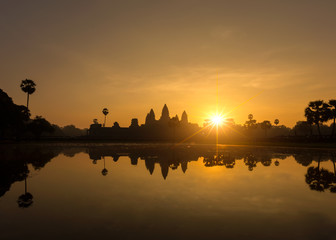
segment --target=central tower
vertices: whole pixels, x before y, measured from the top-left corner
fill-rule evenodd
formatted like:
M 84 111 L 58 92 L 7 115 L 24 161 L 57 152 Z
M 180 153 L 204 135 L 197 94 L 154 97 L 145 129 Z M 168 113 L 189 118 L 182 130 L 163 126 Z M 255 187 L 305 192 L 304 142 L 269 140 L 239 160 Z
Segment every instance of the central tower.
M 162 113 L 160 119 L 161 122 L 168 122 L 170 119 L 169 115 L 169 111 L 167 105 L 165 104 L 162 110 Z

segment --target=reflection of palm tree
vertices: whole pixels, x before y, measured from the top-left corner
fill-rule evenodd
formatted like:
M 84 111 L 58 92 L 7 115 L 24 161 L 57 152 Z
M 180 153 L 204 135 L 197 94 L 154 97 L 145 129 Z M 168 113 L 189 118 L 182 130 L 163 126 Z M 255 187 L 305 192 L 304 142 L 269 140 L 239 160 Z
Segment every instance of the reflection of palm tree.
M 104 122 L 103 127 L 105 127 L 106 121 L 106 117 L 109 112 L 107 108 L 104 108 L 102 111 L 102 112 L 104 115 Z
M 233 156 L 232 158 L 230 154 L 229 154 L 225 156 L 223 154 L 223 163 L 226 168 L 234 168 L 235 164 L 235 159 Z
M 332 159 L 334 171 L 333 180 L 333 184 L 334 184 L 330 189 L 331 192 L 336 193 L 336 173 L 335 158 L 333 152 L 332 154 Z
M 205 167 L 221 166 L 225 166 L 227 168 L 234 168 L 235 162 L 235 158 L 233 157 L 229 154 L 223 153 L 224 154 L 212 155 L 208 156 L 203 158 L 203 162 Z
M 104 167 L 101 173 L 102 173 L 103 176 L 106 176 L 108 173 L 108 171 L 105 167 L 105 159 L 103 156 Z
M 27 191 L 27 174 L 25 177 L 25 193 L 19 196 L 18 200 L 17 201 L 19 207 L 22 208 L 26 208 L 30 207 L 33 203 L 33 195 Z
M 335 173 L 333 174 L 327 170 L 323 169 L 324 168 L 320 169 L 320 157 L 318 160 L 318 166 L 316 167 L 309 167 L 305 176 L 306 180 L 306 183 L 309 184 L 310 189 L 313 190 L 322 192 L 327 189 L 330 189 L 331 192 L 336 192 L 336 185 L 334 185 L 336 182 Z
M 218 159 L 217 155 L 211 155 L 203 158 L 203 162 L 205 167 L 210 167 L 218 165 Z
M 257 160 L 255 156 L 249 153 L 244 157 L 244 162 L 247 167 L 248 165 L 248 170 L 251 171 L 252 171 L 254 167 L 256 167 Z
M 318 165 L 318 167 L 309 167 L 305 176 L 306 178 L 306 183 L 309 184 L 311 190 L 321 191 L 321 192 L 330 187 L 328 181 L 324 181 L 326 180 L 325 177 L 328 171 L 323 169 L 320 170 Z
M 34 93 L 36 89 L 36 85 L 33 80 L 28 79 L 22 80 L 20 86 L 23 92 L 27 93 L 27 108 L 29 111 L 28 105 L 29 107 L 29 95 L 33 94 Z
M 261 159 L 261 164 L 266 167 L 271 165 L 272 161 L 272 160 L 271 156 L 270 156 L 266 154 L 262 156 Z

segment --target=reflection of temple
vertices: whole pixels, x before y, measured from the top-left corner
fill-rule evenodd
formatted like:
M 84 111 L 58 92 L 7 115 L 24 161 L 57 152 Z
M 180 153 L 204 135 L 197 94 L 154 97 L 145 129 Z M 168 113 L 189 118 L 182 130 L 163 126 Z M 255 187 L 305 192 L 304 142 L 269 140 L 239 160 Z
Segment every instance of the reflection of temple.
M 197 124 L 192 124 L 188 122 L 188 117 L 186 112 L 184 111 L 181 116 L 181 121 L 178 116 L 170 117 L 168 108 L 166 104 L 165 104 L 162 110 L 161 116 L 158 121 L 155 118 L 155 114 L 152 108 L 145 118 L 145 124 L 139 126 L 138 119 L 135 118 L 131 120 L 131 124 L 129 128 L 121 128 L 117 122 L 111 127 L 104 127 L 100 124 L 95 123 L 90 125 L 89 134 L 90 138 L 95 139 L 125 140 L 127 141 L 138 140 L 144 140 L 148 141 L 152 140 L 175 141 L 180 141 L 192 135 L 196 132 L 200 130 Z M 195 140 L 201 136 L 195 136 L 192 140 Z
M 279 148 L 237 147 L 224 146 L 218 150 L 212 145 L 158 144 L 112 144 L 107 146 L 94 144 L 88 147 L 79 146 L 73 147 L 44 146 L 34 145 L 28 146 L 6 145 L 0 146 L 0 198 L 6 194 L 10 189 L 12 184 L 19 181 L 24 188 L 24 192 L 20 195 L 17 202 L 19 207 L 28 207 L 32 205 L 33 201 L 33 196 L 28 190 L 28 178 L 31 168 L 38 170 L 42 169 L 49 161 L 61 153 L 69 157 L 73 157 L 77 152 L 86 152 L 95 164 L 100 161 L 102 167 L 101 174 L 108 177 L 109 175 L 108 170 L 105 166 L 106 156 L 112 157 L 113 162 L 117 162 L 122 155 L 128 157 L 131 165 L 137 165 L 143 160 L 147 170 L 151 176 L 155 170 L 160 172 L 164 179 L 176 171 L 182 171 L 185 173 L 188 169 L 189 163 L 203 158 L 203 163 L 205 167 L 224 167 L 230 169 L 234 169 L 239 161 L 247 167 L 245 168 L 251 171 L 258 167 L 280 166 L 280 161 L 289 157 L 293 157 L 297 163 L 308 169 L 307 172 L 303 177 L 311 190 L 322 192 L 327 192 L 336 193 L 336 176 L 335 155 L 335 151 Z M 326 166 L 331 167 L 330 162 L 333 164 L 333 170 L 322 168 Z
M 273 165 L 279 166 L 279 160 L 283 159 L 289 156 L 289 153 L 275 154 L 271 151 L 267 151 L 264 149 L 256 149 L 232 147 L 233 148 L 227 147 L 218 151 L 217 152 L 215 146 L 203 145 L 149 145 L 135 145 L 131 146 L 127 145 L 121 145 L 108 147 L 100 146 L 89 147 L 88 152 L 94 164 L 95 163 L 107 156 L 112 157 L 115 162 L 122 156 L 129 157 L 131 165 L 137 165 L 139 160 L 144 160 L 146 168 L 152 175 L 157 165 L 160 167 L 163 178 L 166 179 L 169 172 L 169 170 L 175 171 L 180 167 L 183 172 L 185 173 L 188 167 L 188 163 L 192 161 L 196 161 L 200 158 L 203 158 L 203 162 L 205 167 L 223 166 L 230 169 L 234 168 L 237 160 L 242 160 L 249 170 L 251 171 L 259 165 L 266 167 Z
M 96 146 L 94 147 L 90 147 L 88 152 L 91 159 L 95 162 L 108 156 L 113 158 L 114 161 L 118 161 L 119 157 L 125 156 L 129 157 L 131 165 L 137 165 L 139 160 L 145 161 L 145 165 L 150 174 L 152 175 L 157 165 L 160 167 L 163 178 L 166 179 L 170 170 L 174 171 L 180 167 L 184 174 L 187 170 L 189 162 L 198 160 L 198 158 L 202 156 L 201 149 L 197 148 L 189 147 L 176 147 L 172 146 L 156 147 L 158 146 L 150 147 L 137 147 L 119 146 L 115 148 L 107 147 L 102 147 Z

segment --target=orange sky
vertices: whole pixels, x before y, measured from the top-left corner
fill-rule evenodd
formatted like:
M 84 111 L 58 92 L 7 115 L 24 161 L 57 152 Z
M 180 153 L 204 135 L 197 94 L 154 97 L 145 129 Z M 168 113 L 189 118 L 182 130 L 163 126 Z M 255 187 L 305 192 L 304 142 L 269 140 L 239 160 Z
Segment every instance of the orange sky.
M 181 115 L 184 109 L 188 112 L 190 121 L 202 124 L 207 115 L 216 109 L 216 82 L 218 78 L 219 108 L 228 111 L 235 109 L 231 114 L 236 123 L 243 123 L 251 112 L 258 121 L 279 119 L 281 124 L 292 126 L 299 120 L 303 120 L 303 110 L 311 100 L 336 98 L 336 47 L 336 1 L 319 1 L 258 1 L 182 1 L 42 1 L 0 1 L 0 50 L 0 87 L 11 96 L 16 104 L 25 104 L 26 97 L 19 87 L 20 81 L 28 77 L 36 82 L 37 90 L 30 99 L 30 107 L 33 116 L 40 115 L 61 126 L 72 124 L 82 128 L 88 127 L 94 117 L 103 120 L 102 108 L 107 107 L 110 111 L 107 122 L 108 126 L 117 121 L 123 126 L 129 126 L 132 118 L 138 118 L 142 124 L 151 107 L 158 118 L 164 103 L 168 105 L 171 115 Z

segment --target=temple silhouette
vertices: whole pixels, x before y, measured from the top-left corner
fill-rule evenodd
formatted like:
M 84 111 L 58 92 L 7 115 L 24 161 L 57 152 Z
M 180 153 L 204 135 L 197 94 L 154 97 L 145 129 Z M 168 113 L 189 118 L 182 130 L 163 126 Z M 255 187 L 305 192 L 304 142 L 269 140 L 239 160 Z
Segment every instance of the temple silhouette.
M 184 111 L 181 116 L 181 121 L 178 116 L 170 117 L 167 105 L 165 104 L 162 110 L 162 114 L 158 120 L 156 120 L 155 114 L 153 109 L 150 110 L 145 119 L 145 124 L 139 125 L 137 118 L 133 118 L 129 127 L 120 127 L 116 121 L 112 127 L 105 127 L 101 124 L 95 122 L 91 124 L 89 129 L 88 134 L 91 139 L 105 139 L 123 141 L 181 141 L 186 139 L 191 140 L 196 140 L 201 136 L 195 136 L 191 137 L 193 134 L 201 129 L 197 124 L 189 123 L 187 113 Z

